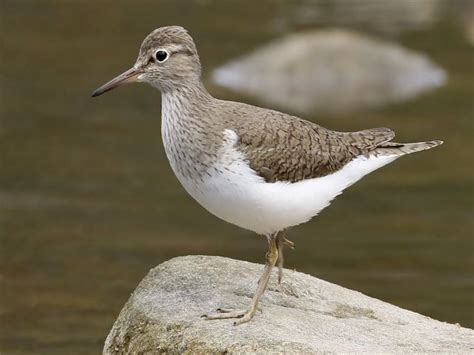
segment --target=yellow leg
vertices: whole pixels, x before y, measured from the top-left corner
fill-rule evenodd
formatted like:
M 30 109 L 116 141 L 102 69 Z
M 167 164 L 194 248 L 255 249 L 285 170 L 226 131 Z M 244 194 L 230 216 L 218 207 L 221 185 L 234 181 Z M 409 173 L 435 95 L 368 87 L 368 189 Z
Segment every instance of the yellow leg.
M 234 322 L 234 325 L 238 325 L 247 322 L 252 319 L 256 312 L 259 301 L 266 288 L 270 278 L 272 269 L 275 265 L 278 259 L 279 255 L 277 239 L 279 233 L 273 235 L 268 238 L 269 246 L 266 256 L 266 262 L 263 273 L 259 280 L 257 289 L 253 297 L 249 308 L 244 311 L 230 311 L 222 309 L 218 309 L 219 313 L 202 316 L 206 319 L 210 320 L 217 319 L 240 318 Z
M 278 268 L 278 283 L 280 284 L 282 279 L 283 271 L 283 267 L 284 261 L 283 252 L 284 246 L 288 246 L 292 249 L 294 249 L 294 243 L 286 238 L 284 232 L 285 231 L 278 233 L 276 237 L 277 240 L 278 258 L 277 264 Z

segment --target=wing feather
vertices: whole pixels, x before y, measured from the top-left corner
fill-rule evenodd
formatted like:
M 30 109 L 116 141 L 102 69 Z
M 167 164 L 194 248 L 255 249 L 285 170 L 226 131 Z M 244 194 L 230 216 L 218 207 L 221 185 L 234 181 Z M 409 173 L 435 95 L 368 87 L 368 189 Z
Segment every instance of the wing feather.
M 250 167 L 254 170 L 268 182 L 283 181 L 294 182 L 328 175 L 340 169 L 355 157 L 368 154 L 382 144 L 390 141 L 394 136 L 393 131 L 387 128 L 377 128 L 354 132 L 339 132 L 330 130 L 308 121 L 276 111 L 252 107 L 251 113 L 246 110 L 232 110 L 233 114 L 240 116 L 227 120 L 227 126 L 234 131 L 239 137 L 236 148 L 243 152 L 248 160 Z

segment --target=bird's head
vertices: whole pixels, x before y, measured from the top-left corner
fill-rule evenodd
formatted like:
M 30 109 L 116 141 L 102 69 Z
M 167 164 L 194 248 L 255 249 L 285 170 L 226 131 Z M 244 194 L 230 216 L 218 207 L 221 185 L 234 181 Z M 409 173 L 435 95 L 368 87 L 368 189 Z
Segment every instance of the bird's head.
M 139 55 L 133 67 L 108 82 L 94 91 L 92 97 L 98 96 L 123 84 L 134 82 L 146 82 L 163 91 L 168 91 L 180 86 L 188 84 L 192 81 L 199 81 L 201 74 L 201 66 L 196 47 L 192 38 L 184 28 L 179 26 L 165 26 L 157 29 L 150 33 L 144 40 L 139 51 Z

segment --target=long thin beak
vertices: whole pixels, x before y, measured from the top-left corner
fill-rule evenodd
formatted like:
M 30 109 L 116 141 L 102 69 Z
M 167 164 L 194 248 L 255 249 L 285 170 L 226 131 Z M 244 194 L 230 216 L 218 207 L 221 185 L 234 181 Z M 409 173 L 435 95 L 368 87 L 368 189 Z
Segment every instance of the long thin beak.
M 136 82 L 137 78 L 141 73 L 140 71 L 134 68 L 131 68 L 108 82 L 95 90 L 92 94 L 92 98 L 100 95 L 117 87 L 127 83 Z

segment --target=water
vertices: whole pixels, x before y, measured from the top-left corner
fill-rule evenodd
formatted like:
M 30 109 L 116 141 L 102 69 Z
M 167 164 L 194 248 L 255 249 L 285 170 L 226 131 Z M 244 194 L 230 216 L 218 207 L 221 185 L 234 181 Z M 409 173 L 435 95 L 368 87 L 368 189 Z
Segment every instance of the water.
M 449 72 L 448 85 L 411 101 L 369 112 L 343 116 L 306 117 L 340 131 L 388 125 L 402 142 L 439 138 L 447 142 L 439 149 L 407 157 L 375 173 L 348 190 L 315 220 L 291 231 L 289 236 L 296 244 L 296 250 L 287 253 L 287 266 L 441 320 L 473 327 L 473 204 L 472 191 L 473 47 L 468 44 L 464 25 L 466 11 L 458 11 L 468 2 L 442 3 L 416 21 L 382 9 L 376 22 L 368 20 L 363 13 L 374 6 L 372 1 L 359 2 L 343 11 L 331 2 L 290 1 L 224 2 L 203 0 L 194 2 L 178 1 L 118 1 L 2 1 L 1 23 L 0 220 L 1 261 L 0 350 L 6 354 L 94 354 L 100 351 L 105 337 L 130 293 L 150 268 L 172 257 L 189 254 L 209 254 L 262 262 L 265 249 L 264 239 L 225 223 L 208 214 L 185 194 L 170 170 L 161 145 L 159 93 L 143 84 L 120 88 L 97 99 L 88 98 L 92 90 L 133 64 L 141 40 L 154 28 L 167 24 L 180 24 L 190 29 L 198 44 L 206 75 L 216 66 L 286 32 L 308 28 L 343 25 L 395 41 L 426 54 Z M 259 104 L 250 98 L 244 98 L 207 83 L 213 95 Z

